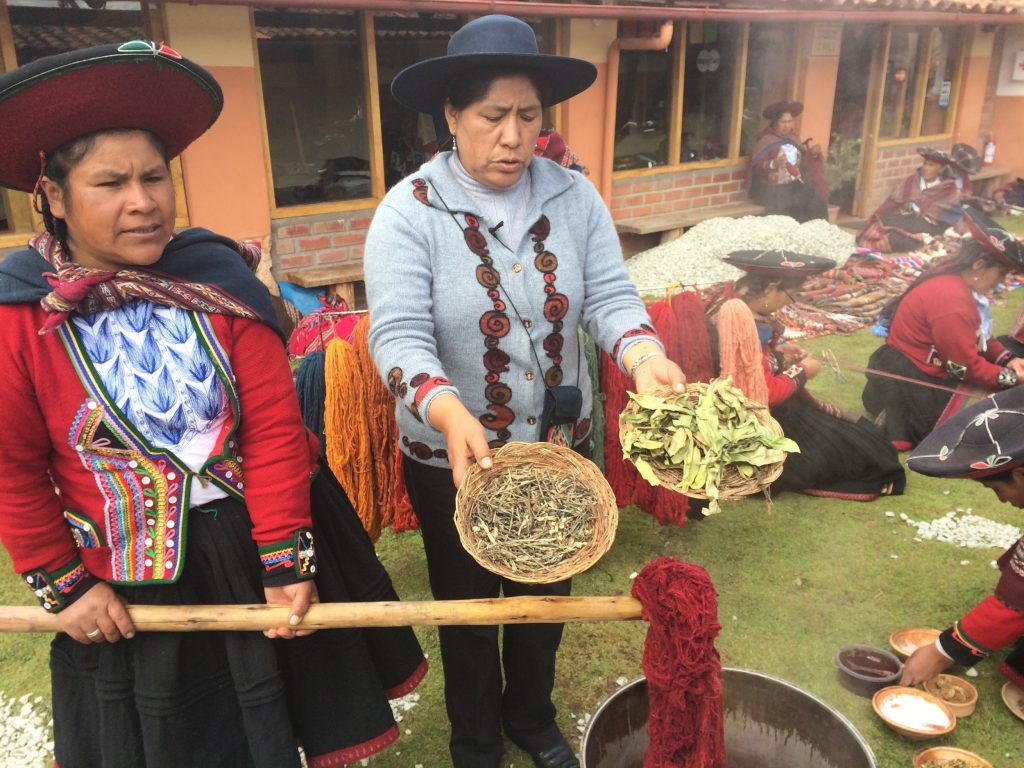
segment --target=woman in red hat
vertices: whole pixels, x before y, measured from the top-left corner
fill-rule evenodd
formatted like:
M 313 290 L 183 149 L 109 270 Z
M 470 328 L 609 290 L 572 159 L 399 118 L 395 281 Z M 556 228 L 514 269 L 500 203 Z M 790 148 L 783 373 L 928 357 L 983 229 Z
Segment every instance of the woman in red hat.
M 806 385 L 820 372 L 822 362 L 807 355 L 801 347 L 784 341 L 782 326 L 773 314 L 789 304 L 807 277 L 835 267 L 833 260 L 783 251 L 744 250 L 728 254 L 723 260 L 748 273 L 709 302 L 710 334 L 720 376 L 730 376 L 751 400 L 767 405 L 787 436 L 798 444 L 801 452 L 788 455 L 781 475 L 772 485 L 773 491 L 792 491 L 847 500 L 870 501 L 881 495 L 902 494 L 906 476 L 896 452 L 874 426 L 862 419 L 856 422 L 844 418 L 836 407 L 813 398 Z
M 1024 388 L 1017 387 L 990 396 L 957 414 L 928 435 L 907 458 L 908 468 L 928 476 L 971 479 L 992 490 L 1001 501 L 1024 510 Z M 1007 646 L 1014 646 L 999 666 L 999 671 L 1024 693 L 1024 538 L 1020 538 L 997 561 L 1000 574 L 994 592 L 947 628 L 934 643 L 917 649 L 904 664 L 901 685 L 913 685 L 923 683 L 955 664 L 970 668 Z
M 974 238 L 965 240 L 959 255 L 934 266 L 923 274 L 907 291 L 883 310 L 877 326 L 887 331 L 886 342 L 871 355 L 862 402 L 869 413 L 875 414 L 888 437 L 899 450 L 908 450 L 979 392 L 986 393 L 1014 387 L 1024 380 L 1024 361 L 993 337 L 987 295 L 1006 279 L 1007 273 L 1024 271 L 1024 245 L 975 207 L 964 206 L 965 220 Z
M 895 190 L 870 217 L 868 225 L 859 234 L 857 240 L 858 245 L 883 252 L 910 251 L 920 248 L 928 236 L 937 236 L 958 223 L 962 216 L 961 200 L 970 193 L 970 181 L 966 178 L 966 185 L 948 170 L 954 161 L 948 153 L 928 147 L 922 147 L 917 150 L 923 159 L 922 165 Z
M 790 216 L 800 222 L 827 218 L 827 205 L 828 189 L 825 180 L 822 154 L 820 145 L 811 145 L 809 140 L 801 142 L 795 132 L 795 119 L 804 111 L 801 102 L 777 102 L 763 109 L 763 117 L 771 122 L 757 137 L 748 169 L 748 187 L 754 200 L 766 207 L 766 213 Z
M 124 766 L 300 766 L 299 743 L 312 767 L 354 762 L 393 742 L 398 734 L 386 695 L 406 693 L 421 679 L 426 665 L 412 631 L 305 630 L 301 621 L 312 602 L 395 598 L 394 591 L 340 486 L 318 463 L 319 447 L 303 426 L 280 333 L 268 292 L 253 273 L 260 251 L 200 228 L 174 233 L 175 195 L 167 162 L 207 130 L 221 112 L 222 92 L 211 75 L 167 46 L 136 40 L 43 58 L 0 77 L 0 184 L 35 194 L 47 230 L 0 264 L 0 424 L 0 535 L 15 567 L 46 611 L 56 614 L 62 630 L 52 641 L 50 658 L 55 754 L 60 768 Z M 137 632 L 127 606 L 265 602 L 289 607 L 290 622 L 267 632 Z

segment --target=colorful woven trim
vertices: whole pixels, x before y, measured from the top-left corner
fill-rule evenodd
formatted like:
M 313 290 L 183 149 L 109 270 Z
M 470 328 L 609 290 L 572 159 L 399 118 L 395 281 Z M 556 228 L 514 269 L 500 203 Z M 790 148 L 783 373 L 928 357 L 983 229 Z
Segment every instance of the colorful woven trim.
M 63 568 L 51 573 L 43 569 L 23 573 L 22 576 L 45 610 L 54 613 L 58 612 L 69 605 L 95 583 L 96 579 L 86 570 L 80 559 L 76 557 L 73 561 Z
M 971 666 L 991 655 L 991 650 L 970 638 L 964 631 L 959 621 L 940 635 L 940 643 L 948 655 L 956 662 L 964 666 Z
M 292 538 L 259 548 L 260 559 L 263 566 L 263 581 L 266 586 L 277 586 L 314 578 L 317 570 L 312 530 L 300 529 L 294 533 Z

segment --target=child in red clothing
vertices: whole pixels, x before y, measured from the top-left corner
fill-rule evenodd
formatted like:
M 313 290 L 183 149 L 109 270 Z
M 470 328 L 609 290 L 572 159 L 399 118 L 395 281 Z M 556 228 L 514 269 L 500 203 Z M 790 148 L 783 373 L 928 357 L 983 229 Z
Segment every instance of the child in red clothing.
M 993 490 L 1000 501 L 1024 509 L 1024 387 L 1015 388 L 991 395 L 970 408 L 962 411 L 935 430 L 908 456 L 907 464 L 912 469 L 925 475 L 972 479 Z M 1019 687 L 1024 688 L 1024 540 L 1023 536 L 997 560 L 1001 575 L 994 592 L 945 630 L 934 644 L 921 647 L 911 655 L 904 668 L 901 683 L 907 685 L 925 682 L 955 663 L 970 667 L 1011 643 L 1017 644 L 998 669 Z

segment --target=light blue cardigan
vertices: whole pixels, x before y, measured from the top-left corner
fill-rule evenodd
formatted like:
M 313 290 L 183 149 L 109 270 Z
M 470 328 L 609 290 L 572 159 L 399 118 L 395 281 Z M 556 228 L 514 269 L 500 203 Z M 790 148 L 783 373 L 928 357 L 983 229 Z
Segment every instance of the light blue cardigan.
M 432 399 L 443 392 L 455 392 L 470 412 L 479 416 L 493 447 L 508 441 L 538 441 L 546 384 L 577 384 L 583 392 L 583 412 L 577 430 L 578 441 L 589 431 L 592 388 L 576 331 L 580 325 L 622 366 L 622 356 L 633 343 L 657 340 L 645 308 L 627 275 L 613 221 L 593 185 L 581 175 L 544 158 L 535 158 L 529 167 L 532 189 L 527 231 L 518 243 L 505 243 L 487 230 L 499 222 L 484 221 L 450 170 L 445 152 L 393 187 L 378 207 L 369 230 L 364 255 L 365 282 L 371 322 L 368 344 L 377 367 L 396 399 L 400 446 L 406 454 L 434 466 L 448 467 L 444 435 L 428 423 L 425 415 Z

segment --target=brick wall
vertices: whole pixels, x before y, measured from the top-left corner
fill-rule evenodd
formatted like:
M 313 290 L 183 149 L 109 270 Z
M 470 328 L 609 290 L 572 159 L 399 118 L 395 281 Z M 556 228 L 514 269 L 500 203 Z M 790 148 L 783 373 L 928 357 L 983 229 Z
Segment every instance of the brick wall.
M 284 274 L 317 267 L 327 267 L 348 261 L 362 258 L 365 238 L 373 214 L 373 210 L 359 210 L 345 213 L 333 213 L 274 220 L 271 235 L 271 251 L 276 275 L 280 278 Z
M 666 172 L 640 177 L 613 180 L 612 187 L 611 213 L 615 220 L 650 216 L 677 211 L 718 206 L 741 202 L 747 199 L 745 184 L 746 162 L 733 166 L 711 169 L 665 171 Z
M 885 148 L 879 150 L 874 164 L 873 187 L 868 199 L 867 212 L 872 212 L 890 195 L 892 191 L 918 168 L 922 162 L 922 158 L 917 151 L 918 144 L 911 144 Z M 948 143 L 928 145 L 948 152 L 952 146 Z

